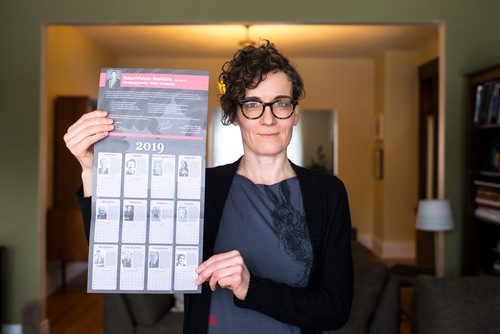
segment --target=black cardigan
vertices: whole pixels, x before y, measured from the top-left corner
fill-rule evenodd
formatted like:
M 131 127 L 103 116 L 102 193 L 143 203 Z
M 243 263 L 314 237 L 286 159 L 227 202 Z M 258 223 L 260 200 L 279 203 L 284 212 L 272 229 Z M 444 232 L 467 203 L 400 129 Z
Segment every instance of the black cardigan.
M 251 275 L 249 289 L 244 302 L 234 299 L 235 305 L 263 313 L 280 321 L 300 327 L 304 334 L 321 333 L 321 330 L 337 329 L 343 326 L 349 318 L 352 298 L 353 272 L 351 250 L 351 226 L 347 195 L 344 185 L 337 177 L 320 172 L 308 170 L 292 164 L 300 185 L 308 228 L 313 250 L 313 262 L 307 286 L 302 288 L 291 287 L 281 283 Z M 239 164 L 239 160 L 234 163 L 206 170 L 204 225 L 204 240 L 203 254 L 204 260 L 212 257 L 219 224 L 232 181 Z M 200 294 L 185 294 L 184 334 L 207 334 L 211 292 L 209 286 L 205 283 Z M 80 199 L 87 236 L 90 226 L 90 199 Z
M 342 182 L 336 177 L 302 168 L 292 164 L 300 185 L 309 232 L 313 249 L 313 264 L 307 286 L 303 288 L 295 288 L 267 279 L 251 276 L 249 289 L 244 302 L 235 299 L 235 305 L 261 312 L 283 322 L 298 326 L 302 329 L 302 333 L 318 333 L 327 329 L 337 329 L 343 326 L 349 317 L 352 298 L 352 279 L 353 274 L 351 250 L 351 224 L 346 190 Z M 207 169 L 205 195 L 204 238 L 204 260 L 212 256 L 220 220 L 233 178 L 239 165 L 238 161 L 232 164 Z M 185 315 L 184 334 L 207 333 L 211 291 L 206 283 L 200 295 L 185 295 Z

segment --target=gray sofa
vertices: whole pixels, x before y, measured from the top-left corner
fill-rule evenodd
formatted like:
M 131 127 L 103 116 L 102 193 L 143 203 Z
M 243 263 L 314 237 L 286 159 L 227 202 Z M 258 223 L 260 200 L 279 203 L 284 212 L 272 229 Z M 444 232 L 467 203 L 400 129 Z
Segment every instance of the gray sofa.
M 464 334 L 478 333 L 485 334 L 500 334 L 500 276 L 484 276 L 449 278 L 439 278 L 428 276 L 420 276 L 416 279 L 412 302 L 412 334 L 439 334 L 443 333 Z
M 170 311 L 174 303 L 174 299 L 173 295 L 157 294 L 104 294 L 104 334 L 154 334 L 159 333 L 182 334 L 183 318 L 183 313 L 176 313 Z
M 393 334 L 399 333 L 399 289 L 398 280 L 390 277 L 387 267 L 380 261 L 366 248 L 354 240 L 352 247 L 354 267 L 354 295 L 350 319 L 343 329 L 335 331 L 326 331 L 325 333 L 360 334 L 372 334 L 376 333 Z M 169 311 L 174 303 L 173 295 L 121 295 L 109 294 L 104 296 L 104 334 L 152 334 L 157 333 L 182 334 L 183 314 Z
M 358 242 L 354 241 L 352 244 L 352 249 L 354 269 L 354 290 L 353 301 L 350 318 L 347 323 L 342 329 L 334 331 L 327 331 L 323 333 L 358 334 L 366 333 L 371 334 L 394 334 L 399 333 L 400 323 L 400 299 L 399 280 L 389 275 L 388 267 L 383 263 L 368 249 Z

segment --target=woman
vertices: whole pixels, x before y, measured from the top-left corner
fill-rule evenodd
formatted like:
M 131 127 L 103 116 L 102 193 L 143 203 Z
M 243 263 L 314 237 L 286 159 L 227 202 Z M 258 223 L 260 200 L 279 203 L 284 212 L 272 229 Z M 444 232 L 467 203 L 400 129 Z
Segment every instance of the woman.
M 207 169 L 204 226 L 204 261 L 197 270 L 199 276 L 195 284 L 203 284 L 202 294 L 185 295 L 185 310 L 184 333 L 319 333 L 323 330 L 341 328 L 349 317 L 352 295 L 352 263 L 350 243 L 351 228 L 346 190 L 341 181 L 336 177 L 296 166 L 287 159 L 286 150 L 292 135 L 293 127 L 298 123 L 300 108 L 298 101 L 304 94 L 302 80 L 293 66 L 271 43 L 267 42 L 257 47 L 249 46 L 239 51 L 224 66 L 220 77 L 228 90 L 220 97 L 224 124 L 234 124 L 240 127 L 245 155 L 233 164 Z M 92 156 L 91 146 L 103 138 L 113 129 L 112 121 L 100 110 L 85 115 L 68 129 L 65 139 L 68 147 L 82 164 L 83 196 L 91 196 Z M 87 228 L 90 220 L 89 199 L 81 200 Z

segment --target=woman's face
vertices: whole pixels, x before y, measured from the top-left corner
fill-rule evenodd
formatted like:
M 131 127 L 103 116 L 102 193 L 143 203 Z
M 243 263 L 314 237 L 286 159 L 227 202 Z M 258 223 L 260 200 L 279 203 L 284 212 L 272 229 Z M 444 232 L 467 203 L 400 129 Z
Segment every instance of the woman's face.
M 234 124 L 240 126 L 242 136 L 244 151 L 245 155 L 268 156 L 277 156 L 285 153 L 292 136 L 293 128 L 298 122 L 299 105 L 297 105 L 292 116 L 287 119 L 278 119 L 273 116 L 271 112 L 270 107 L 266 107 L 263 115 L 259 118 L 254 120 L 245 118 L 239 107 Z M 272 102 L 278 97 L 282 97 L 286 96 L 292 98 L 292 83 L 287 75 L 283 72 L 278 72 L 274 73 L 268 73 L 266 79 L 261 82 L 255 89 L 246 89 L 245 99 L 254 98 L 260 99 L 264 103 Z

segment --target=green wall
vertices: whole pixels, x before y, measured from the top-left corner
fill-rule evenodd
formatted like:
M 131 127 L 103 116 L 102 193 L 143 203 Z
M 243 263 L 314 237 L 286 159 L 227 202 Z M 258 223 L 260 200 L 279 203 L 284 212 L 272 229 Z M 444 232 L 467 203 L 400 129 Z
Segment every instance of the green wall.
M 324 23 L 374 23 L 443 21 L 446 27 L 446 194 L 454 205 L 458 228 L 447 235 L 446 250 L 447 273 L 453 275 L 460 272 L 464 160 L 465 82 L 463 75 L 467 72 L 500 61 L 500 44 L 492 37 L 498 29 L 500 2 L 492 0 L 467 1 L 463 0 L 378 0 L 311 0 L 302 2 L 257 0 L 243 2 L 212 0 L 149 0 L 142 1 L 120 0 L 50 0 L 40 1 L 17 0 L 3 2 L 0 6 L 0 74 L 0 134 L 1 167 L 0 174 L 0 244 L 8 247 L 4 255 L 5 263 L 2 269 L 4 323 L 20 323 L 22 305 L 39 297 L 39 267 L 38 214 L 40 198 L 38 194 L 40 81 L 41 41 L 44 24 L 58 23 L 180 23 L 265 22 Z

